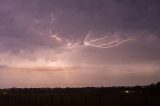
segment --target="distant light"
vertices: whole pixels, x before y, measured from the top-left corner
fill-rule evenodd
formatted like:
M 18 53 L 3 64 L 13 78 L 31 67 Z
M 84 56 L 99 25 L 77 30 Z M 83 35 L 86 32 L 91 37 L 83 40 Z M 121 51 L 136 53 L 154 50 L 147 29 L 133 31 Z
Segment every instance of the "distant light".
M 3 95 L 6 95 L 8 93 L 4 92 L 3 91 Z
M 129 93 L 129 91 L 125 91 L 125 93 Z
M 135 91 L 130 90 L 132 91 L 127 90 L 123 92 L 127 93 L 125 94 L 131 93 L 135 93 Z

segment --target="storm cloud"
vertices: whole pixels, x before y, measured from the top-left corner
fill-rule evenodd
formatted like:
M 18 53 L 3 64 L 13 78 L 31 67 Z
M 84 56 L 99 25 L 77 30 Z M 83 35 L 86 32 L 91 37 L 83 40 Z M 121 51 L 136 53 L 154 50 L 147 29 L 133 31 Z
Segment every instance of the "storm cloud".
M 2 81 L 0 81 L 0 87 L 9 87 L 14 86 L 15 83 L 8 83 L 6 81 L 15 79 L 18 82 L 19 77 L 15 77 L 19 72 L 26 73 L 18 70 L 22 68 L 27 71 L 28 67 L 32 69 L 37 68 L 34 74 L 40 80 L 38 77 L 43 72 L 37 72 L 38 69 L 42 70 L 54 70 L 50 72 L 46 72 L 45 82 L 37 80 L 33 78 L 33 83 L 31 84 L 20 82 L 20 84 L 16 86 L 39 86 L 52 86 L 51 82 L 55 86 L 95 86 L 106 85 L 104 86 L 115 85 L 122 85 L 145 84 L 149 82 L 154 82 L 159 80 L 159 74 L 160 52 L 160 13 L 159 15 L 160 7 L 160 0 L 26 0 L 0 0 L 0 71 Z M 104 49 L 93 47 L 83 47 L 84 39 L 90 31 L 92 34 L 91 38 L 100 38 L 104 36 L 110 37 L 114 37 L 114 35 L 118 35 L 120 39 L 133 38 L 133 41 L 127 42 L 113 48 Z M 68 82 L 62 81 L 62 85 L 60 85 L 54 82 L 52 76 L 55 72 L 55 67 L 61 70 L 71 70 L 70 75 L 70 79 Z M 68 48 L 64 45 L 69 41 L 73 43 L 80 42 L 78 47 L 74 48 Z M 55 39 L 49 36 L 51 30 L 53 34 L 57 34 L 65 42 L 59 42 Z M 60 81 L 64 75 L 64 71 L 59 71 L 58 78 L 56 78 Z M 89 79 L 89 83 L 83 83 L 81 76 L 84 76 L 84 79 Z M 143 79 L 140 83 L 137 79 Z M 50 83 L 47 83 L 48 80 L 52 80 Z M 12 71 L 7 73 L 7 69 Z M 28 81 L 28 76 L 24 81 Z M 77 76 L 80 80 L 76 80 L 75 80 Z M 107 78 L 109 80 L 105 82 Z M 114 78 L 109 77 L 110 75 Z

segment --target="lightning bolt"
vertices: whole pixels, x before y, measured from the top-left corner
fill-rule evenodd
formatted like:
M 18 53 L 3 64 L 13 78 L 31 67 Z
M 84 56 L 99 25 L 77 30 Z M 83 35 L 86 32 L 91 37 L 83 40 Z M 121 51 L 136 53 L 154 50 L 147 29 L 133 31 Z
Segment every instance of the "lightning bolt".
M 54 38 L 58 41 L 62 41 L 62 39 L 56 35 L 59 35 L 57 34 L 53 34 L 51 30 L 49 30 L 49 36 L 52 38 Z
M 89 40 L 90 43 L 98 41 L 100 41 L 107 38 L 107 36 L 104 36 L 104 37 L 91 40 L 90 42 Z M 90 37 L 90 34 L 88 34 L 84 41 L 88 40 L 86 39 Z
M 131 40 L 135 40 L 133 39 L 129 39 L 121 40 L 121 42 L 119 38 L 116 38 L 116 40 L 113 40 L 107 43 L 103 43 L 104 41 L 107 37 L 106 36 L 99 38 L 90 40 L 89 42 L 88 39 L 90 37 L 90 33 L 88 34 L 87 34 L 83 42 L 84 42 L 84 45 L 89 46 L 95 47 L 98 48 L 111 48 L 121 45 L 123 43 L 127 42 Z M 101 41 L 101 44 L 95 44 L 100 41 Z
M 109 41 L 107 40 L 108 36 L 105 36 L 98 38 L 90 40 L 89 39 L 91 38 L 92 32 L 89 32 L 85 37 L 83 41 L 80 40 L 76 42 L 73 42 L 69 39 L 67 39 L 59 37 L 57 33 L 55 35 L 52 31 L 52 29 L 49 29 L 49 35 L 50 37 L 55 39 L 60 42 L 64 44 L 64 47 L 71 48 L 81 47 L 85 47 L 89 46 L 97 48 L 104 48 L 102 49 L 112 48 L 120 45 L 126 42 L 128 42 L 135 39 L 128 38 L 130 39 L 120 39 L 120 37 L 116 35 L 112 38 L 113 39 Z M 55 16 L 52 14 L 50 15 L 51 19 L 50 23 L 51 23 L 52 25 L 55 20 Z

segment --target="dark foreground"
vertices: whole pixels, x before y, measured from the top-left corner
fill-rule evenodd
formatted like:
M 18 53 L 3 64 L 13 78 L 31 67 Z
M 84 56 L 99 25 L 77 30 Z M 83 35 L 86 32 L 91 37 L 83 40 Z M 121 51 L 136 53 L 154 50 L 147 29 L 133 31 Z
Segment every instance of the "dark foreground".
M 56 88 L 52 89 L 48 88 L 41 88 L 32 89 L 34 88 L 26 89 L 20 89 L 16 88 L 8 89 L 1 89 L 0 92 L 0 106 L 160 106 L 160 87 L 156 85 L 151 85 L 149 86 L 143 87 L 139 86 L 133 87 L 113 87 L 107 88 L 103 87 L 99 88 L 63 88 L 65 89 L 60 88 Z

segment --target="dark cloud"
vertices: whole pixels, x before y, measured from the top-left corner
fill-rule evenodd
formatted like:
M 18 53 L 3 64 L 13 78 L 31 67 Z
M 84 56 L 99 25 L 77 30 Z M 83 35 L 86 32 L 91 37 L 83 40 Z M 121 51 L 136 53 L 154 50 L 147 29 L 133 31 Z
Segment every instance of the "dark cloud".
M 121 37 L 126 36 L 135 37 L 141 46 L 137 47 L 137 45 L 132 46 L 130 51 L 130 46 L 123 51 L 128 51 L 129 58 L 131 54 L 137 54 L 143 57 L 143 53 L 147 55 L 146 57 L 156 57 L 153 60 L 158 57 L 159 50 L 157 46 L 160 40 L 159 36 L 160 20 L 159 22 L 160 14 L 159 16 L 160 6 L 159 8 L 160 2 L 157 0 L 80 0 L 66 0 L 30 0 L 26 1 L 18 0 L 13 1 L 7 0 L 1 0 L 0 7 L 0 38 L 1 44 L 0 50 L 1 52 L 8 51 L 18 51 L 22 49 L 34 50 L 37 48 L 45 47 L 49 47 L 55 49 L 59 44 L 48 37 L 48 29 L 51 28 L 55 32 L 59 34 L 63 37 L 67 37 L 71 39 L 84 39 L 85 35 L 90 31 L 94 32 L 94 36 L 102 36 L 106 34 L 110 34 L 114 32 L 119 33 Z M 51 19 L 50 14 L 54 14 L 56 16 L 56 20 L 53 25 L 50 23 Z
M 16 0 L 14 1 L 1 1 L 0 16 L 0 23 L 1 21 L 0 30 L 0 38 L 4 45 L 8 45 L 14 48 L 14 47 L 22 49 L 34 45 L 38 46 L 39 45 L 47 45 L 47 46 L 51 45 L 51 40 L 48 44 L 48 38 L 40 36 L 38 32 L 46 32 L 50 27 L 54 29 L 54 31 L 59 33 L 63 36 L 72 37 L 75 39 L 83 38 L 87 32 L 91 31 L 104 34 L 110 32 L 119 32 L 128 33 L 133 31 L 138 33 L 145 31 L 149 33 L 155 32 L 159 31 L 160 25 L 159 21 L 158 21 L 160 17 L 159 12 L 160 8 L 159 7 L 159 1 L 155 0 L 152 1 L 150 0 L 103 0 L 71 0 L 66 1 L 62 0 L 39 0 L 25 1 Z M 52 13 L 57 15 L 56 21 L 53 26 L 50 23 L 50 14 Z M 137 36 L 131 34 L 129 36 Z M 33 44 L 28 46 L 28 43 Z M 37 20 L 37 24 L 35 21 L 33 20 Z

